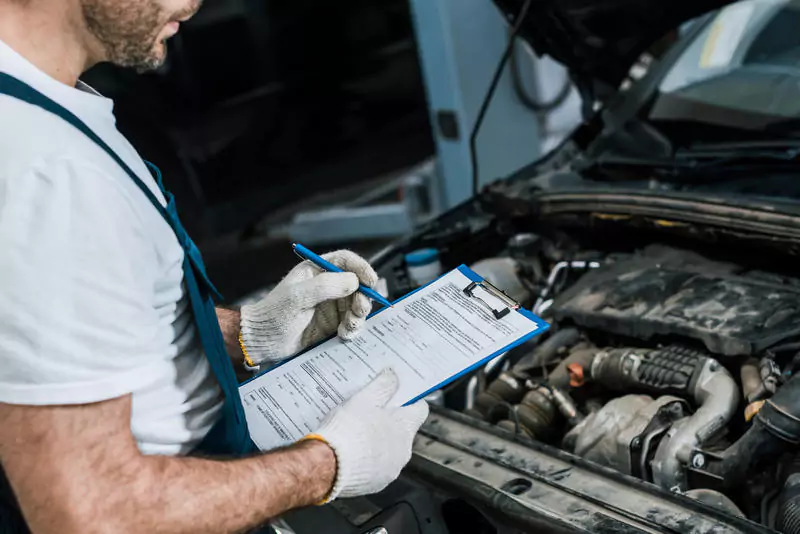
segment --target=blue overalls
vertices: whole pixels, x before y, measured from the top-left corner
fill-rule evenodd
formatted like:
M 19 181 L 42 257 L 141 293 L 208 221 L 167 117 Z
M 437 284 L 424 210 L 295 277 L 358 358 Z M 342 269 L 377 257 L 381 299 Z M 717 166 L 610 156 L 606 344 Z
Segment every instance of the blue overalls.
M 198 333 L 208 361 L 224 395 L 224 402 L 221 418 L 198 447 L 197 452 L 202 454 L 239 456 L 257 450 L 250 439 L 233 366 L 226 351 L 215 309 L 214 298 L 221 298 L 208 277 L 199 250 L 187 234 L 178 217 L 174 197 L 164 188 L 160 171 L 152 164 L 148 164 L 167 202 L 167 207 L 163 206 L 151 191 L 136 174 L 107 144 L 73 113 L 23 82 L 5 73 L 0 73 L 0 93 L 28 103 L 54 114 L 72 125 L 107 153 L 135 183 L 173 230 L 185 254 L 183 265 L 185 287 L 188 293 Z M 2 481 L 0 481 L 0 501 L 5 497 L 2 493 Z

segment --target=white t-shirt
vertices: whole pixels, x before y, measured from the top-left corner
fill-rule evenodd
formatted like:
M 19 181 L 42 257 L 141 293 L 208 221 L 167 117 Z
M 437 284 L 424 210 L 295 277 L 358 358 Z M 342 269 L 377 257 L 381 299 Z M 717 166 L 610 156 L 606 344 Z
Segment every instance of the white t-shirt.
M 71 125 L 53 114 L 0 94 L 0 402 L 31 405 L 59 405 L 97 402 L 132 393 L 131 430 L 141 449 L 146 454 L 183 454 L 199 443 L 219 417 L 222 396 L 196 334 L 190 306 L 182 284 L 183 251 L 170 227 L 126 173 L 101 149 Z M 0 71 L 22 80 L 77 115 L 127 163 L 163 202 L 163 198 L 140 156 L 117 130 L 111 101 L 92 92 L 88 87 L 72 88 L 48 77 L 0 40 Z

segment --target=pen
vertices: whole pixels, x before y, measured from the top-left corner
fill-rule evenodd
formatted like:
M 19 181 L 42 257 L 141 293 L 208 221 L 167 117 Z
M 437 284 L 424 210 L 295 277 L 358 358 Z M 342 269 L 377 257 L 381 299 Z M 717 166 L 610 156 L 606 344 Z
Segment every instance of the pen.
M 344 270 L 325 260 L 299 243 L 294 243 L 292 246 L 296 254 L 302 258 L 312 262 L 317 266 L 329 272 L 333 272 L 340 273 Z M 387 299 L 380 295 L 377 291 L 362 284 L 359 284 L 358 291 L 375 301 L 386 307 L 394 307 Z

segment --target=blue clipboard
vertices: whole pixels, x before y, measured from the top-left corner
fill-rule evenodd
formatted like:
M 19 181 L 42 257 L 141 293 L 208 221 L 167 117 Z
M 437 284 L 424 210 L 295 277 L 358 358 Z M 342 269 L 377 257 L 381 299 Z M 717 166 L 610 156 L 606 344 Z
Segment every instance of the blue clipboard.
M 405 403 L 404 406 L 412 404 L 479 368 L 483 366 L 498 356 L 523 344 L 548 330 L 551 326 L 528 310 L 523 308 L 504 293 L 463 264 L 456 268 L 473 283 L 463 289 L 466 295 L 479 300 L 488 307 L 499 321 L 509 313 L 519 313 L 536 325 L 536 329 L 484 358 Z M 289 358 L 260 372 L 241 384 L 240 387 L 278 368 L 297 357 L 336 337 L 333 335 L 309 347 Z M 505 305 L 505 309 L 495 309 L 478 295 L 474 290 L 478 286 L 499 299 Z M 416 293 L 423 290 L 438 280 L 438 278 L 395 300 L 393 304 L 398 303 Z M 369 315 L 368 320 L 387 309 L 383 308 Z M 449 272 L 442 275 L 446 276 Z

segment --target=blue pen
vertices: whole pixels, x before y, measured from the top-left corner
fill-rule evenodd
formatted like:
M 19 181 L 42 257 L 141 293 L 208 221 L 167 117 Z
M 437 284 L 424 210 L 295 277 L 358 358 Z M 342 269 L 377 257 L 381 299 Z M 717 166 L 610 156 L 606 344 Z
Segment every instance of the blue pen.
M 300 244 L 296 243 L 292 245 L 296 254 L 302 258 L 312 262 L 319 267 L 329 272 L 334 272 L 338 273 L 343 271 L 342 269 L 329 262 Z M 358 291 L 375 301 L 386 307 L 394 307 L 387 299 L 380 295 L 377 291 L 362 284 L 359 284 Z

